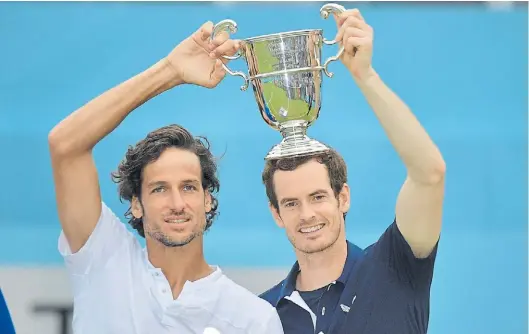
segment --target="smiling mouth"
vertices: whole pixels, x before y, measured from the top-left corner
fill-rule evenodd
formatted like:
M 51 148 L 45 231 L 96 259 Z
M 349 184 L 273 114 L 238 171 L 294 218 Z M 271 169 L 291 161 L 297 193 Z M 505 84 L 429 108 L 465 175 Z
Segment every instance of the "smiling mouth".
M 191 219 L 187 218 L 183 218 L 179 219 L 165 219 L 164 221 L 169 224 L 182 224 L 187 222 Z
M 325 224 L 321 223 L 323 224 L 320 224 L 308 227 L 304 227 L 299 230 L 299 232 L 304 233 L 304 234 L 311 233 L 321 230 L 324 226 Z

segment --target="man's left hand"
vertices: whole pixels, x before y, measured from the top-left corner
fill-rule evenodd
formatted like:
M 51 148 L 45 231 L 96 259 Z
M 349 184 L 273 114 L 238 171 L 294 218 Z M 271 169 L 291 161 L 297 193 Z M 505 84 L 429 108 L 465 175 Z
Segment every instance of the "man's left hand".
M 349 70 L 356 80 L 365 80 L 372 72 L 373 33 L 373 29 L 365 21 L 358 9 L 352 9 L 339 14 L 334 15 L 338 30 L 336 39 L 345 49 L 340 59 Z

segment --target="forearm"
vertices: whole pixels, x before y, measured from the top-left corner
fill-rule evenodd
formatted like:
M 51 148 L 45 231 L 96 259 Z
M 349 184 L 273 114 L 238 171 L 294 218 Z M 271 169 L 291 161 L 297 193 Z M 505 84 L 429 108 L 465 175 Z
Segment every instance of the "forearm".
M 440 181 L 444 176 L 445 165 L 440 152 L 427 133 L 405 103 L 393 92 L 387 87 L 373 69 L 372 74 L 361 80 L 355 79 L 358 85 L 382 126 L 392 144 L 404 163 L 407 169 L 409 177 L 415 181 L 422 183 L 435 183 Z
M 62 121 L 52 130 L 49 136 L 50 146 L 55 153 L 73 155 L 89 151 L 103 138 L 111 132 L 125 119 L 127 115 L 147 101 L 169 89 L 179 84 L 178 80 L 174 79 L 172 70 L 166 61 L 161 61 L 137 75 L 100 95 L 77 110 Z

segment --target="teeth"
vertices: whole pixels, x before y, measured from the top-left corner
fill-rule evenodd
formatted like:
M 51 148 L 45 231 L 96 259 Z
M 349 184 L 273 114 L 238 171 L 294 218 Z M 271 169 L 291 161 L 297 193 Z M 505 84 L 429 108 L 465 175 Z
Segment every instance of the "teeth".
M 322 227 L 323 229 L 324 224 L 320 224 L 315 226 L 304 228 L 301 229 L 300 232 L 305 233 L 311 233 L 320 230 Z
M 184 223 L 188 221 L 188 219 L 178 219 L 174 220 L 166 220 L 167 223 L 176 224 L 180 223 Z

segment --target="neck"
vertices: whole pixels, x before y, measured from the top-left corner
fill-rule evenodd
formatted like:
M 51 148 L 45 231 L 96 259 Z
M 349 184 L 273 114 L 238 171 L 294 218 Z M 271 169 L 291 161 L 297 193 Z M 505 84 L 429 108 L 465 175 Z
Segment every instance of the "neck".
M 329 284 L 339 278 L 344 268 L 347 256 L 347 243 L 345 237 L 340 236 L 338 240 L 330 247 L 320 252 L 310 254 L 302 253 L 296 250 L 298 262 L 300 267 L 300 272 L 297 278 L 296 288 L 301 291 L 311 291 L 316 290 Z
M 174 299 L 176 299 L 182 290 L 184 285 L 188 281 L 194 281 L 206 277 L 213 271 L 204 258 L 202 237 L 197 237 L 187 245 L 179 247 L 167 247 L 155 240 L 147 238 L 146 241 L 148 256 L 149 260 L 154 267 L 160 268 L 168 281 L 172 290 Z

